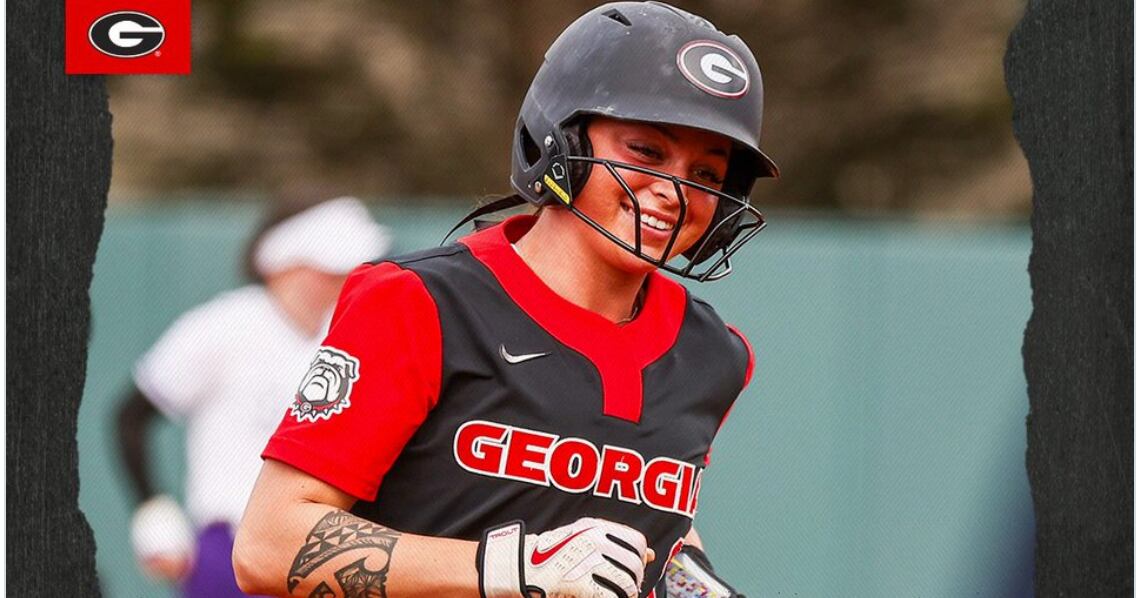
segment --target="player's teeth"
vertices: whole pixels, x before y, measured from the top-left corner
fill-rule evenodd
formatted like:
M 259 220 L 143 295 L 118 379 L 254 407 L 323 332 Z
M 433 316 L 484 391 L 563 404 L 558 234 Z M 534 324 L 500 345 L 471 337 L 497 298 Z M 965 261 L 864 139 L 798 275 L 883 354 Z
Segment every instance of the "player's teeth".
M 645 224 L 655 229 L 663 231 L 672 230 L 672 225 L 647 214 L 641 214 L 640 221 Z

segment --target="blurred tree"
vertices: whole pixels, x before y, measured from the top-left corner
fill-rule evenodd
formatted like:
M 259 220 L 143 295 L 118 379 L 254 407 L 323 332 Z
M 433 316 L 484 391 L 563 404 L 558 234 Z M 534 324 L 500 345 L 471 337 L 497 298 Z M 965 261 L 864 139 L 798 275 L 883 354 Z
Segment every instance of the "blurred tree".
M 111 88 L 117 152 L 111 198 L 168 193 L 180 189 L 263 189 L 290 180 L 323 180 L 371 197 L 432 195 L 465 198 L 507 191 L 508 151 L 517 109 L 545 50 L 565 24 L 598 3 L 584 0 L 496 2 L 488 0 L 424 0 L 417 2 L 342 0 L 314 3 L 295 0 L 203 0 L 195 3 L 193 75 L 186 77 L 121 78 Z M 761 182 L 754 197 L 763 206 L 825 208 L 857 212 L 912 210 L 947 215 L 989 214 L 1000 216 L 1027 214 L 1030 192 L 1026 165 L 1010 132 L 1011 107 L 1001 74 L 1006 36 L 1023 9 L 1023 0 L 960 4 L 919 0 L 803 0 L 787 3 L 688 0 L 675 2 L 749 41 L 762 66 L 766 91 L 765 147 L 784 169 L 781 182 Z

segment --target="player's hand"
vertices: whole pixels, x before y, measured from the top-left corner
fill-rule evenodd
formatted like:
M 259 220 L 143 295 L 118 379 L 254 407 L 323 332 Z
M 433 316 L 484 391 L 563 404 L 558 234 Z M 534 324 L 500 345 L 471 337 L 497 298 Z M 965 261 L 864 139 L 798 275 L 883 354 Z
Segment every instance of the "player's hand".
M 571 524 L 540 534 L 525 535 L 524 522 L 516 521 L 487 530 L 479 547 L 478 564 L 481 595 L 485 598 L 512 598 L 536 596 L 547 598 L 561 597 L 584 598 L 635 598 L 639 595 L 645 565 L 655 557 L 644 536 L 632 528 L 603 519 L 583 518 Z
M 136 510 L 131 523 L 131 539 L 137 561 L 145 573 L 154 578 L 169 581 L 178 581 L 187 574 L 192 563 L 193 545 L 193 534 L 188 520 L 179 505 L 171 497 L 163 495 L 152 498 L 145 502 Z

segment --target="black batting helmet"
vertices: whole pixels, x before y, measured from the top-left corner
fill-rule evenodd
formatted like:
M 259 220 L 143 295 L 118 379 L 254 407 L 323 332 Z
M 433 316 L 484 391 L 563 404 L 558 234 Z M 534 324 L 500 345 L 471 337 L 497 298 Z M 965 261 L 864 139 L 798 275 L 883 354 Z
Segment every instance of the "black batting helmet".
M 520 197 L 537 206 L 556 205 L 567 207 L 615 243 L 661 268 L 698 281 L 720 279 L 731 271 L 729 257 L 766 224 L 748 198 L 756 178 L 778 176 L 778 166 L 759 149 L 764 90 L 758 65 L 748 46 L 736 36 L 724 34 L 705 19 L 660 2 L 617 2 L 599 6 L 574 21 L 551 46 L 523 101 L 513 138 L 511 184 Z M 684 254 L 688 263 L 680 267 L 664 263 L 681 228 L 677 226 L 661 258 L 651 258 L 641 251 L 638 227 L 635 245 L 623 241 L 573 207 L 574 193 L 582 188 L 594 165 L 599 165 L 624 185 L 620 172 L 633 171 L 671 179 L 680 200 L 680 220 L 686 212 L 683 186 L 718 195 L 718 207 L 705 235 Z M 590 116 L 683 126 L 720 134 L 734 141 L 723 188 L 717 191 L 669 174 L 593 157 L 585 128 Z M 698 274 L 691 270 L 718 252 L 720 257 Z M 637 199 L 629 192 L 637 220 L 640 208 Z

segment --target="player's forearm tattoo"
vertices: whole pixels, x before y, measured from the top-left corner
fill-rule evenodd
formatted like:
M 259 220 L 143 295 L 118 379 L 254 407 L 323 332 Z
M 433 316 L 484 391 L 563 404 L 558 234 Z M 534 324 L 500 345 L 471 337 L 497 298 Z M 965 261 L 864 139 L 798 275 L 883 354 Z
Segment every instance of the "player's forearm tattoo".
M 308 598 L 336 598 L 336 594 L 325 582 L 321 582 L 309 595 Z
M 385 583 L 393 550 L 401 534 L 395 531 L 368 521 L 341 510 L 335 510 L 324 516 L 309 533 L 304 544 L 296 556 L 288 574 L 287 586 L 290 593 L 313 572 L 333 558 L 348 551 L 378 548 L 383 558 L 377 557 L 375 552 L 336 571 L 335 577 L 343 593 L 341 598 L 386 598 Z M 322 582 L 309 594 L 309 598 L 333 598 L 338 596 L 327 583 Z M 369 557 L 375 563 L 382 561 L 382 567 L 374 570 L 364 566 Z
M 365 565 L 366 557 L 361 559 L 338 570 L 335 575 L 338 582 L 346 597 L 353 597 L 370 598 L 377 597 L 381 598 L 386 596 L 385 588 L 386 566 L 380 571 L 369 570 Z

